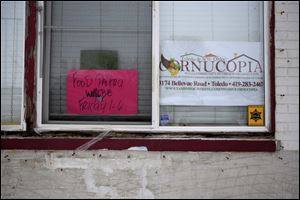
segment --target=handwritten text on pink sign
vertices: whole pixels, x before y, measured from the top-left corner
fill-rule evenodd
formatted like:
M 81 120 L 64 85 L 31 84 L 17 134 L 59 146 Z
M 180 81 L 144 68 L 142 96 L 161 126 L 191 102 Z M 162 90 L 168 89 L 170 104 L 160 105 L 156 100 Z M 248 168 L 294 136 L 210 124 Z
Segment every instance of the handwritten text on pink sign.
M 137 98 L 138 76 L 138 70 L 69 70 L 67 80 L 67 112 L 75 114 L 96 114 L 100 115 L 115 114 L 137 114 Z

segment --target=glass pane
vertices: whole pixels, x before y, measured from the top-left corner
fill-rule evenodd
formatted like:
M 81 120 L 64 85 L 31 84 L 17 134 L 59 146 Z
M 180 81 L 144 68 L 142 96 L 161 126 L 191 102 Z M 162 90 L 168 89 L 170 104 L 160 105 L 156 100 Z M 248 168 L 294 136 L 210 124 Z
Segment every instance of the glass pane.
M 21 115 L 22 91 L 23 72 L 24 54 L 24 38 L 25 30 L 24 25 L 24 21 L 25 1 L 1 1 L 1 125 L 20 125 Z
M 121 122 L 151 124 L 151 88 L 152 72 L 151 68 L 152 48 L 152 24 L 151 1 L 140 2 L 124 1 L 120 2 L 106 1 L 53 1 L 52 6 L 52 22 L 45 27 L 51 34 L 47 37 L 51 37 L 51 46 L 49 54 L 50 60 L 44 65 L 50 67 L 49 86 L 49 120 L 58 120 L 101 121 L 123 123 Z M 76 87 L 72 89 L 74 79 L 78 85 L 93 81 L 92 85 L 81 88 Z M 123 85 L 111 86 L 111 81 L 122 81 Z M 79 102 L 84 96 L 84 102 Z M 107 86 L 102 81 L 107 82 Z M 48 12 L 47 17 L 51 16 Z
M 203 1 L 199 2 L 169 1 L 160 3 L 160 53 L 161 57 L 160 68 L 160 125 L 165 126 L 248 126 L 248 118 L 255 123 L 250 125 L 263 125 L 264 101 L 264 79 L 263 46 L 263 2 L 227 2 L 219 2 Z

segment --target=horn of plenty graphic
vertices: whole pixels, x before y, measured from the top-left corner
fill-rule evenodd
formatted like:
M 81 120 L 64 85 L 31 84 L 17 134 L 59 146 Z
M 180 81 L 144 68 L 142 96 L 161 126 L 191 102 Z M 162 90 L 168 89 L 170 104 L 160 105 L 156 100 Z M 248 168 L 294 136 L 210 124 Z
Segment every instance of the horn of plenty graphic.
M 168 69 L 169 64 L 170 66 L 170 61 L 166 59 L 163 55 L 162 53 L 161 55 L 161 61 L 165 68 Z
M 165 68 L 169 71 L 172 76 L 176 76 L 180 70 L 180 66 L 176 60 L 172 58 L 169 60 L 167 60 L 161 53 L 161 61 Z

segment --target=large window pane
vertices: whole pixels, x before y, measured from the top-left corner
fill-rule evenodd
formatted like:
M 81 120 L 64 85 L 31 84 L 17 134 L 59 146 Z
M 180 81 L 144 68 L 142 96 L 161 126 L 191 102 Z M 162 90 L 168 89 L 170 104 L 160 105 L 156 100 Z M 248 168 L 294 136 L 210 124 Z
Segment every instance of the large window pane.
M 19 125 L 21 120 L 22 87 L 23 76 L 24 54 L 24 35 L 25 31 L 24 24 L 25 1 L 1 1 L 1 125 Z
M 199 2 L 169 1 L 160 3 L 160 53 L 161 57 L 160 74 L 160 109 L 161 125 L 175 126 L 174 125 L 186 126 L 211 125 L 216 126 L 233 125 L 248 126 L 248 110 L 250 105 L 264 106 L 264 75 L 263 52 L 263 2 L 217 2 L 203 1 Z
M 49 99 L 49 120 L 58 120 L 103 121 L 106 123 L 112 122 L 151 123 L 151 82 L 152 78 L 151 61 L 151 48 L 152 42 L 151 29 L 152 25 L 151 2 L 140 2 L 124 1 L 120 2 L 108 1 L 81 1 L 75 2 L 67 1 L 55 1 L 47 4 L 46 22 L 45 53 L 45 67 L 49 69 L 49 96 L 44 97 Z M 137 112 L 134 114 L 129 114 L 123 113 L 119 114 L 103 112 L 84 114 L 85 113 L 77 114 L 71 113 L 68 109 L 68 88 L 67 77 L 71 70 L 87 70 L 82 74 L 97 70 L 95 73 L 103 74 L 103 70 L 119 71 L 126 70 L 137 70 Z M 47 46 L 47 40 L 50 41 L 50 46 Z M 101 91 L 101 86 L 96 89 Z M 106 99 L 110 98 L 108 94 Z

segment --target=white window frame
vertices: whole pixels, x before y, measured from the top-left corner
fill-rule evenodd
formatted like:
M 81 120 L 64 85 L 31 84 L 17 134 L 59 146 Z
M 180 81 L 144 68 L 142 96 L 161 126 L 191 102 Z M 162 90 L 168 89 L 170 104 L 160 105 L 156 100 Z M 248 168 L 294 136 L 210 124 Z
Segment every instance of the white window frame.
M 25 34 L 26 28 L 26 1 L 24 1 L 24 14 L 23 19 L 24 17 L 23 24 L 25 30 L 24 31 L 24 39 L 22 45 L 23 51 L 24 49 L 22 56 L 22 67 L 23 65 L 22 75 L 21 75 L 23 80 L 20 82 L 22 82 L 21 89 L 22 93 L 21 94 L 21 113 L 20 124 L 12 125 L 2 125 L 1 123 L 1 131 L 25 131 L 26 129 L 26 124 L 24 115 L 25 113 L 25 100 L 24 93 L 25 93 L 24 89 L 24 84 L 25 66 L 25 43 L 26 37 L 25 39 L 26 33 Z
M 160 126 L 159 123 L 160 115 L 159 111 L 160 107 L 159 102 L 159 68 L 157 67 L 159 64 L 159 1 L 152 1 L 152 125 L 118 125 L 72 124 L 48 124 L 42 123 L 42 111 L 43 79 L 41 75 L 43 64 L 42 60 L 43 50 L 43 36 L 44 28 L 43 30 L 44 2 L 39 1 L 38 4 L 39 8 L 38 23 L 38 31 L 37 64 L 38 64 L 37 77 L 37 130 L 40 131 L 101 131 L 109 130 L 114 131 L 137 132 L 143 132 L 143 131 L 156 133 L 173 132 L 236 132 L 242 133 L 255 132 L 269 132 L 270 128 L 270 84 L 269 77 L 270 79 L 269 45 L 269 21 L 270 11 L 269 9 L 270 3 L 264 0 L 264 18 L 263 22 L 264 30 L 264 53 L 265 77 L 265 126 L 258 127 L 238 126 Z

